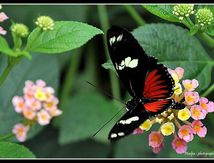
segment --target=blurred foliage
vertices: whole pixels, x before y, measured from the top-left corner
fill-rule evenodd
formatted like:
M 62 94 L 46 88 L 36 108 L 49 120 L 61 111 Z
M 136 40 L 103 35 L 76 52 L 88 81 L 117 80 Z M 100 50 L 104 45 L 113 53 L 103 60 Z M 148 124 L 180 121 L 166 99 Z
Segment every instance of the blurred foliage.
M 36 157 L 75 157 L 73 158 L 94 157 L 146 158 L 171 157 L 192 157 L 188 155 L 178 155 L 172 150 L 170 138 L 166 137 L 164 150 L 158 155 L 153 154 L 148 146 L 148 133 L 127 137 L 115 144 L 110 144 L 107 140 L 108 132 L 110 128 L 123 113 L 122 112 L 116 117 L 94 137 L 91 136 L 107 121 L 124 106 L 105 93 L 111 94 L 111 86 L 108 71 L 101 66 L 105 63 L 105 68 L 111 68 L 111 64 L 106 62 L 102 36 L 97 36 L 78 50 L 75 50 L 58 55 L 46 55 L 38 53 L 33 54 L 32 61 L 23 60 L 19 65 L 15 66 L 8 78 L 0 89 L 0 121 L 1 125 L 0 134 L 6 134 L 10 132 L 14 124 L 18 122 L 20 118 L 14 111 L 12 106 L 11 99 L 14 95 L 20 95 L 24 85 L 24 80 L 31 80 L 42 79 L 56 90 L 60 101 L 60 107 L 63 111 L 63 115 L 57 119 L 47 127 L 42 128 L 37 126 L 30 132 L 30 138 L 23 144 L 27 147 L 34 153 Z M 213 73 L 211 78 L 212 65 L 208 63 L 213 59 L 213 50 L 205 44 L 196 36 L 190 36 L 184 25 L 161 19 L 147 11 L 141 6 L 133 6 L 136 10 L 145 21 L 147 25 L 140 27 L 137 24 L 122 5 L 109 5 L 107 8 L 110 25 L 117 25 L 131 30 L 149 55 L 154 55 L 163 63 L 172 68 L 177 66 L 181 66 L 185 68 L 185 77 L 196 78 L 201 82 L 200 91 L 204 91 L 213 81 Z M 19 22 L 27 25 L 33 30 L 35 18 L 40 15 L 47 15 L 58 21 L 74 21 L 83 22 L 101 29 L 97 7 L 94 5 L 82 6 L 76 5 L 12 5 L 4 5 L 3 8 L 5 13 L 15 22 Z M 213 152 L 214 144 L 212 140 L 214 133 L 211 131 L 214 125 L 214 116 L 212 113 L 205 122 L 208 129 L 208 136 L 204 140 L 200 139 L 196 139 L 189 144 L 189 152 L 198 152 L 202 151 Z M 121 86 L 121 100 L 124 104 L 128 97 L 124 88 Z M 5 65 L 6 58 L 0 55 L 0 73 Z M 10 22 L 3 23 L 4 29 L 8 29 Z M 89 81 L 96 85 L 96 89 L 86 82 Z M 214 100 L 213 93 L 208 96 L 209 100 Z M 12 40 L 11 36 L 7 35 L 7 39 Z M 67 87 L 66 81 L 70 85 Z

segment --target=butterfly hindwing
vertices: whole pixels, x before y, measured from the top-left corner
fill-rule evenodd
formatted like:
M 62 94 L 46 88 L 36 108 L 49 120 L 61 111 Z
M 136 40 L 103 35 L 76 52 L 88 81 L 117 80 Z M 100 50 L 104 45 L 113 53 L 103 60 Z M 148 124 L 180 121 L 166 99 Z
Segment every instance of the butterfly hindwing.
M 140 108 L 140 105 L 139 108 L 136 108 L 132 110 L 127 111 L 118 122 L 114 125 L 109 134 L 109 136 L 108 138 L 112 141 L 117 140 L 128 135 L 134 133 L 132 132 L 142 124 L 145 120 L 149 118 L 149 114 L 143 109 Z

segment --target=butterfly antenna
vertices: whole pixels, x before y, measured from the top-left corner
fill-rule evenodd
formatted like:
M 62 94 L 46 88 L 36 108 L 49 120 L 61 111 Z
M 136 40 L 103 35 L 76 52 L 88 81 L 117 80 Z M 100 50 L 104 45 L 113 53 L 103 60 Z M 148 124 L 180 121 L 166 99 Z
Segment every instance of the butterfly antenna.
M 97 135 L 100 131 L 101 130 L 111 121 L 125 108 L 125 106 L 121 108 L 113 117 L 109 120 L 100 128 L 98 128 L 100 129 L 96 131 L 92 136 L 93 137 Z
M 116 98 L 111 95 L 106 91 L 105 90 L 101 90 L 105 95 L 113 99 L 114 100 L 115 100 L 125 105 L 127 105 L 119 99 Z M 96 86 L 95 85 L 88 81 L 86 81 L 87 83 L 96 88 L 98 87 Z

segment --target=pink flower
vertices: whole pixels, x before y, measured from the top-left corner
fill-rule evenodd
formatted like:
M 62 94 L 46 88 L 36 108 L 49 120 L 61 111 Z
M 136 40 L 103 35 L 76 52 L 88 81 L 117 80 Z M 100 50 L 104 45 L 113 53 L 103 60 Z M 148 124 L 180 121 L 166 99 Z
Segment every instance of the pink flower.
M 193 121 L 192 123 L 192 127 L 194 131 L 194 134 L 196 134 L 200 137 L 202 138 L 206 136 L 207 132 L 207 128 L 205 127 L 201 121 Z
M 59 101 L 58 100 L 55 96 L 52 100 L 53 101 L 45 102 L 44 103 L 43 107 L 47 110 L 49 111 L 55 109 L 57 109 L 57 105 Z
M 42 108 L 42 104 L 37 100 L 35 99 L 31 99 L 33 100 L 26 100 L 26 105 L 31 109 L 34 111 L 40 110 Z
M 206 116 L 206 112 L 202 109 L 200 105 L 193 105 L 190 110 L 191 114 L 191 117 L 195 120 L 201 120 L 205 118 Z
M 137 134 L 135 135 L 140 134 L 144 133 L 144 130 L 140 129 L 142 128 L 138 128 L 134 130 L 132 134 Z
M 34 119 L 36 116 L 36 112 L 30 109 L 30 108 L 26 108 L 23 110 L 23 114 L 25 118 L 30 120 L 34 120 Z
M 51 116 L 51 117 L 55 117 L 61 115 L 62 113 L 62 111 L 58 109 L 54 109 L 49 111 L 48 111 Z
M 21 113 L 26 107 L 25 103 L 23 98 L 18 96 L 14 96 L 12 100 L 12 104 L 14 105 L 15 109 L 15 110 L 17 113 Z
M 180 67 L 177 67 L 175 70 L 176 74 L 177 73 L 179 80 L 183 77 L 184 71 L 184 69 Z
M 214 112 L 214 102 L 212 101 L 211 101 L 207 104 L 209 105 L 208 108 L 208 112 Z
M 184 93 L 185 99 L 185 101 L 187 105 L 192 105 L 198 102 L 199 100 L 199 96 L 198 92 L 186 92 Z
M 36 82 L 36 86 L 42 88 L 43 88 L 47 85 L 46 84 L 43 80 L 37 80 Z
M 179 154 L 185 153 L 187 150 L 187 142 L 186 142 L 183 140 L 177 137 L 176 136 L 172 142 L 172 146 L 175 151 Z
M 180 127 L 178 133 L 179 138 L 183 139 L 184 141 L 189 142 L 193 140 L 193 132 L 194 132 L 192 128 L 190 128 L 192 127 L 188 125 L 184 125 Z
M 41 125 L 46 125 L 50 123 L 51 117 L 47 111 L 43 109 L 44 110 L 42 110 L 39 112 L 37 114 L 38 119 L 38 123 Z
M 182 82 L 184 86 L 187 91 L 193 91 L 199 86 L 199 82 L 195 79 L 191 80 L 183 80 L 183 82 Z
M 150 133 L 149 138 L 149 146 L 151 146 L 153 148 L 160 147 L 160 146 L 163 142 L 163 135 L 158 131 L 154 131 Z
M 8 19 L 8 17 L 4 12 L 0 12 L 0 22 L 2 22 Z
M 6 35 L 7 31 L 5 30 L 0 26 L 0 35 Z
M 164 144 L 162 143 L 161 142 L 160 146 L 153 148 L 152 149 L 153 153 L 157 154 L 161 152 L 160 151 L 164 148 Z
M 21 142 L 24 142 L 25 141 L 27 137 L 27 133 L 29 129 L 29 126 L 24 126 L 24 125 L 20 123 L 18 124 L 17 124 L 13 127 L 12 132 L 16 135 L 16 139 Z
M 210 103 L 207 98 L 203 97 L 201 98 L 200 98 L 199 102 L 201 107 L 204 111 L 208 113 L 209 112 L 213 112 L 214 111 L 214 107 L 213 102 L 210 101 Z

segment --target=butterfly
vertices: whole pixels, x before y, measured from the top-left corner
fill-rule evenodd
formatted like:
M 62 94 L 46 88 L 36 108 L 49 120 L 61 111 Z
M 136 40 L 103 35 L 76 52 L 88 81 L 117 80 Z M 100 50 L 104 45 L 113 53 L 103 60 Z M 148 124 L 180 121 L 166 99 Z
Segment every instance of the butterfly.
M 126 89 L 132 97 L 132 99 L 126 103 L 126 107 L 127 111 L 117 122 L 113 127 L 109 133 L 108 139 L 111 141 L 114 141 L 133 133 L 133 131 L 139 127 L 144 121 L 151 117 L 158 115 L 169 108 L 183 109 L 185 104 L 177 103 L 171 98 L 172 94 L 173 96 L 175 83 L 172 77 L 169 73 L 167 68 L 162 64 L 158 64 L 158 60 L 154 57 L 148 56 L 133 35 L 125 29 L 117 26 L 112 26 L 107 32 L 107 43 L 110 56 L 112 62 L 122 83 Z

